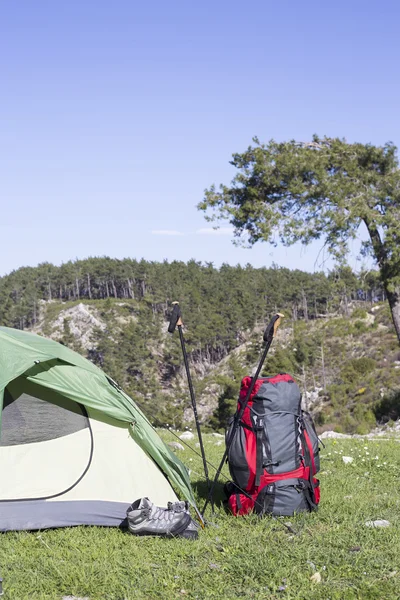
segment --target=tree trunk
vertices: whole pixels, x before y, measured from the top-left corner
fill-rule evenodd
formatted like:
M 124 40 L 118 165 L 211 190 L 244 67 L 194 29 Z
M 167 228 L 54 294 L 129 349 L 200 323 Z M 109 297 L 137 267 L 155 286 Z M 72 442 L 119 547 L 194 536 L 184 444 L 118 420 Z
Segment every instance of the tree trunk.
M 294 303 L 292 305 L 292 317 L 293 321 L 297 321 L 297 316 L 298 314 L 297 309 L 297 305 L 298 304 Z
M 87 279 L 88 293 L 89 299 L 92 299 L 91 288 L 90 276 L 88 272 L 87 274 Z
M 323 386 L 323 391 L 326 392 L 326 377 L 325 368 L 324 353 L 324 349 L 322 343 L 321 346 L 321 360 L 322 368 Z
M 376 225 L 370 222 L 365 217 L 364 221 L 368 230 L 376 260 L 380 269 L 381 280 L 384 288 L 391 312 L 393 323 L 400 344 L 400 287 L 391 285 L 393 280 L 398 274 L 398 266 L 391 263 L 387 250 Z
M 303 289 L 302 292 L 302 302 L 303 314 L 305 321 L 308 321 L 308 309 L 307 298 L 305 293 Z
M 345 307 L 344 309 L 346 317 L 349 317 L 348 297 L 346 291 L 346 289 L 343 296 L 344 306 Z
M 129 297 L 133 299 L 134 299 L 134 294 L 132 288 L 132 283 L 130 279 L 129 278 L 127 279 L 128 285 Z
M 400 343 L 400 287 L 397 288 L 393 291 L 389 291 L 387 288 L 387 284 L 388 283 L 384 282 L 385 291 L 391 312 L 393 322 L 395 329 L 399 341 Z

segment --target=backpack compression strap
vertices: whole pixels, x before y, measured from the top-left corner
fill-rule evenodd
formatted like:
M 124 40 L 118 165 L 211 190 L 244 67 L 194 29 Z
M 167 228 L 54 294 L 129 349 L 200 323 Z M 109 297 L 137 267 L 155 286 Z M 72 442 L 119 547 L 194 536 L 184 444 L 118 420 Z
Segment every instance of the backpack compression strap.
M 304 459 L 305 467 L 308 467 L 308 474 L 309 474 L 307 483 L 308 483 L 304 490 L 308 501 L 310 505 L 310 510 L 316 510 L 317 506 L 314 489 L 313 472 L 313 463 L 311 457 L 310 451 L 305 434 L 304 424 L 302 424 L 301 439 L 302 446 L 304 451 Z

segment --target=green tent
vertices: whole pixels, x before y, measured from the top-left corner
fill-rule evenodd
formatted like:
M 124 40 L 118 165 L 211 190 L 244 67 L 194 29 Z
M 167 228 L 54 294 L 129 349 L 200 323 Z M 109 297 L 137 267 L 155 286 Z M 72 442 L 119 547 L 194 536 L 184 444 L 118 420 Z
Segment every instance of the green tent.
M 188 473 L 185 467 L 161 439 L 147 418 L 130 397 L 110 378 L 88 360 L 57 342 L 23 331 L 0 327 L 0 473 L 0 530 L 38 528 L 76 524 L 95 524 L 110 525 L 119 524 L 130 502 L 145 494 L 154 502 L 161 505 L 176 498 L 172 486 L 181 497 L 195 504 Z M 33 510 L 34 516 L 24 517 L 25 512 Z

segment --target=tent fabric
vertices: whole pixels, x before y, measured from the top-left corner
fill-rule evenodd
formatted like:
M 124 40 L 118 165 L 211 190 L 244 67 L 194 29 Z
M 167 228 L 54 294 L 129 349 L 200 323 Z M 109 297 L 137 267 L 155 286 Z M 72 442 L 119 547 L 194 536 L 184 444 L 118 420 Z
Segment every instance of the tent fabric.
M 11 384 L 12 389 L 41 397 L 36 391 L 45 389 L 83 405 L 87 408 L 128 425 L 132 437 L 147 455 L 151 457 L 185 499 L 195 505 L 188 472 L 186 468 L 170 449 L 166 446 L 148 420 L 132 399 L 96 366 L 78 354 L 55 341 L 22 331 L 8 328 L 0 327 L 0 429 L 4 390 Z
M 108 418 L 88 409 L 88 427 L 63 436 L 33 443 L 0 447 L 0 462 L 2 476 L 0 490 L 0 513 L 5 502 L 13 500 L 45 500 L 49 503 L 63 501 L 95 501 L 124 502 L 126 509 L 136 498 L 147 496 L 157 505 L 166 506 L 169 501 L 175 502 L 177 498 L 169 482 L 152 459 L 132 440 L 128 424 Z M 33 428 L 40 426 L 39 415 L 32 415 Z
M 3 407 L 2 426 L 0 446 L 22 445 L 49 440 L 68 435 L 89 427 L 88 419 L 82 406 L 67 399 L 62 404 L 46 401 L 24 393 L 15 399 L 6 391 L 5 399 Z

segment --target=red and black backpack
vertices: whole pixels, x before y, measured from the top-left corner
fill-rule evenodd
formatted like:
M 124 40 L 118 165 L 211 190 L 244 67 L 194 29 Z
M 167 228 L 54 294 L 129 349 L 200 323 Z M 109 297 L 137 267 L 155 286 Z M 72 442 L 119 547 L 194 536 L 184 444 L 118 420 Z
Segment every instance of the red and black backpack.
M 245 377 L 242 382 L 236 415 L 228 428 L 226 439 L 231 441 L 227 458 L 233 482 L 226 487 L 228 498 L 228 506 L 234 515 L 243 515 L 253 511 L 259 514 L 291 515 L 295 513 L 316 510 L 320 496 L 319 483 L 315 476 L 319 469 L 319 442 L 312 419 L 309 413 L 301 409 L 301 394 L 298 386 L 289 374 L 280 374 L 273 377 L 257 379 L 240 422 L 236 421 L 251 382 L 251 377 Z

